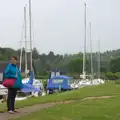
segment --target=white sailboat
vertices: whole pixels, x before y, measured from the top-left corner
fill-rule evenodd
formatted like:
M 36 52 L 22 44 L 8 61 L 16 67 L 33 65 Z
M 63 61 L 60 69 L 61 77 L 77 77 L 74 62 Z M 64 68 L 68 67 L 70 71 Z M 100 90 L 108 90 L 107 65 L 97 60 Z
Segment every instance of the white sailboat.
M 87 78 L 86 71 L 86 1 L 84 4 L 84 47 L 83 60 L 83 74 L 79 76 L 81 77 L 79 78 L 82 78 L 82 80 L 80 80 L 78 84 L 79 84 L 79 88 L 80 86 L 84 86 L 85 84 L 85 86 L 90 84 L 90 82 Z
M 93 63 L 92 50 L 92 46 L 91 31 L 91 22 L 89 23 L 90 33 L 90 45 L 91 59 L 91 79 L 87 79 L 88 74 L 87 76 L 86 73 L 86 1 L 84 5 L 85 6 L 84 21 L 84 28 L 85 26 L 84 31 L 85 29 L 84 34 L 84 46 L 83 61 L 83 74 L 79 76 L 83 79 L 80 81 L 79 82 L 79 87 L 83 86 L 87 86 L 100 84 L 99 80 L 100 81 L 103 83 L 103 82 L 104 81 L 100 80 L 100 76 L 99 79 L 94 79 L 93 70 Z M 100 61 L 99 63 L 100 59 L 99 57 L 98 62 L 98 69 L 100 69 Z M 100 74 L 100 71 L 99 72 Z
M 98 78 L 96 79 L 94 79 L 93 84 L 97 84 L 95 85 L 100 84 L 104 84 L 105 83 L 103 79 L 100 78 L 100 40 L 98 40 L 98 47 L 97 58 L 98 68 L 97 66 L 98 70 L 97 73 L 98 71 Z
M 100 79 L 100 41 L 98 41 L 98 56 L 97 54 L 98 58 L 97 56 L 98 60 L 97 58 L 98 62 L 98 79 L 94 79 L 93 70 L 93 63 L 92 50 L 92 45 L 91 32 L 91 21 L 90 23 L 90 43 L 91 57 L 91 84 L 93 85 L 97 85 L 101 83 L 102 83 L 103 85 L 104 81 Z
M 29 76 L 28 75 L 29 71 L 27 67 L 27 30 L 26 15 L 26 5 L 24 8 L 24 17 L 25 31 L 25 37 L 24 35 L 25 41 L 25 77 L 22 81 L 23 83 L 27 83 L 29 80 Z M 32 64 L 33 60 L 32 59 L 32 36 L 31 21 L 31 0 L 29 0 L 29 27 L 30 41 L 30 71 L 31 71 L 35 72 L 34 71 Z M 42 81 L 40 80 L 35 79 L 35 78 L 34 76 L 33 85 L 34 86 L 37 88 L 40 88 L 43 92 L 42 91 L 42 95 L 45 95 L 44 88 Z M 36 96 L 36 93 L 34 94 L 35 93 L 31 93 Z
M 85 8 L 84 19 L 84 47 L 83 60 L 83 80 L 86 80 L 86 1 L 84 4 Z

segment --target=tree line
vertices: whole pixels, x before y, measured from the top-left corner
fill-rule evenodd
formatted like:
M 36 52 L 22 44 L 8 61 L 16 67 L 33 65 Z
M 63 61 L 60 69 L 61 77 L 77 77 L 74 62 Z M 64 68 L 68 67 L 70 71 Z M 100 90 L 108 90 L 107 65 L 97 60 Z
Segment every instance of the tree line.
M 55 55 L 53 51 L 51 51 L 47 54 L 44 53 L 40 54 L 36 48 L 33 48 L 33 65 L 35 73 L 35 74 L 40 75 L 46 75 L 48 71 L 55 71 L 55 70 L 64 72 L 69 75 L 78 75 L 82 74 L 83 64 L 83 53 L 81 52 L 77 54 L 63 54 L 65 55 L 56 54 Z M 120 73 L 119 75 L 120 69 L 120 49 L 116 50 L 113 50 L 100 53 L 100 65 L 101 77 L 112 79 L 119 79 L 120 77 Z M 19 56 L 17 57 L 20 58 L 20 49 L 16 50 L 15 50 L 11 48 L 0 48 L 0 59 L 1 61 L 6 60 L 10 60 L 13 55 Z M 97 75 L 98 67 L 98 53 L 96 52 L 97 53 L 92 53 L 93 59 L 93 66 L 94 74 Z M 90 61 L 91 63 L 90 56 L 92 54 L 88 53 L 86 55 L 86 71 L 89 75 L 91 72 L 91 66 Z M 22 65 L 24 68 L 24 63 L 25 59 L 24 56 L 25 50 L 23 47 L 23 60 Z M 30 56 L 28 52 L 28 54 L 28 68 L 29 68 Z

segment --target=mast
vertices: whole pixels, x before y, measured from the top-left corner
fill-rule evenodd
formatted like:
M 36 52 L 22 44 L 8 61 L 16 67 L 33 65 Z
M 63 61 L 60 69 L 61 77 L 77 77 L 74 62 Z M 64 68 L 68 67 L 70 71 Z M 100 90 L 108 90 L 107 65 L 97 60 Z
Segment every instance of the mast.
M 84 16 L 84 28 L 85 26 L 84 31 L 84 47 L 83 60 L 83 78 L 85 81 L 86 77 L 86 2 L 84 3 L 85 9 L 84 13 L 85 11 Z
M 100 40 L 98 40 L 98 79 L 100 79 Z
M 92 49 L 92 44 L 91 31 L 91 22 L 89 23 L 90 31 L 90 45 L 91 57 L 91 82 L 93 79 L 93 62 Z
M 21 72 L 22 62 L 22 55 L 23 49 L 22 45 L 23 39 L 23 35 L 24 25 L 24 21 L 23 24 L 21 34 L 20 47 L 20 70 Z
M 25 30 L 25 36 L 24 34 L 25 42 L 25 76 L 27 79 L 27 28 L 26 15 L 26 5 L 24 8 L 24 18 Z
M 22 60 L 22 39 L 20 42 L 20 70 L 21 72 Z
M 32 63 L 32 36 L 31 23 L 31 0 L 29 0 L 29 23 L 30 35 L 30 51 L 31 49 L 30 56 L 30 70 L 32 71 L 33 70 Z

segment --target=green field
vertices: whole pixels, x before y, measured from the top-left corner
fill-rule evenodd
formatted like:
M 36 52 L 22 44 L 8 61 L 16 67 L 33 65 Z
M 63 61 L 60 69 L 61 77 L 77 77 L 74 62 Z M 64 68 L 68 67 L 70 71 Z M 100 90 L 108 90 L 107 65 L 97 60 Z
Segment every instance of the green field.
M 25 119 L 34 120 L 103 120 L 120 120 L 120 85 L 118 84 L 114 84 L 114 83 L 112 84 L 108 84 L 96 86 L 94 86 L 83 88 L 82 89 L 69 92 L 62 93 L 60 94 L 43 97 L 29 100 L 28 104 L 26 104 L 26 100 L 25 103 L 24 101 L 25 105 L 30 105 L 37 103 L 49 102 L 53 101 L 70 100 L 77 100 L 73 102 L 68 104 L 56 105 L 55 107 L 44 109 L 35 113 L 30 114 L 32 115 L 22 117 L 15 120 L 27 120 Z M 113 96 L 115 97 L 104 99 L 97 99 L 87 100 L 81 101 L 82 98 L 88 97 L 89 96 Z M 18 105 L 18 107 L 22 106 L 20 102 Z
M 61 93 L 56 94 L 42 97 L 34 98 L 30 98 L 22 101 L 18 101 L 16 104 L 16 108 L 22 108 L 20 107 L 30 106 L 36 104 L 43 103 L 52 102 L 64 100 L 79 99 L 81 99 L 88 96 L 93 96 L 108 95 L 119 95 L 120 93 L 119 94 L 120 89 L 120 85 L 116 84 L 108 84 L 108 83 L 104 85 L 94 86 L 82 88 L 80 90 L 76 90 L 67 92 Z M 6 109 L 6 104 L 1 104 L 0 107 L 0 112 L 2 112 L 6 111 L 7 107 Z
M 120 106 L 119 101 L 120 103 L 120 97 L 116 98 L 113 98 L 101 100 L 87 100 L 83 102 L 77 101 L 70 104 L 62 105 L 58 105 L 55 107 L 41 110 L 36 113 L 32 113 L 31 115 L 19 118 L 20 119 L 15 119 L 18 120 L 50 120 L 120 120 Z

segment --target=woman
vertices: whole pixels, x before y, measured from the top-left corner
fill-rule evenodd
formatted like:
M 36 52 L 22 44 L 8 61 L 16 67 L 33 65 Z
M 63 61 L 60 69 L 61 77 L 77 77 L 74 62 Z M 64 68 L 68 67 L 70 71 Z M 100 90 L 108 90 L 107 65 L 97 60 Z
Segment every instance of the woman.
M 7 106 L 8 112 L 12 114 L 18 111 L 15 111 L 15 107 L 14 107 L 16 95 L 17 95 L 17 90 L 20 89 L 21 85 L 22 86 L 21 78 L 21 74 L 19 69 L 16 64 L 17 62 L 17 57 L 15 56 L 13 56 L 10 63 L 8 64 L 6 70 L 5 68 L 4 77 L 5 78 L 11 79 L 9 78 L 14 79 L 16 79 L 15 82 L 14 86 L 12 88 L 8 88 L 8 93 L 7 102 Z

